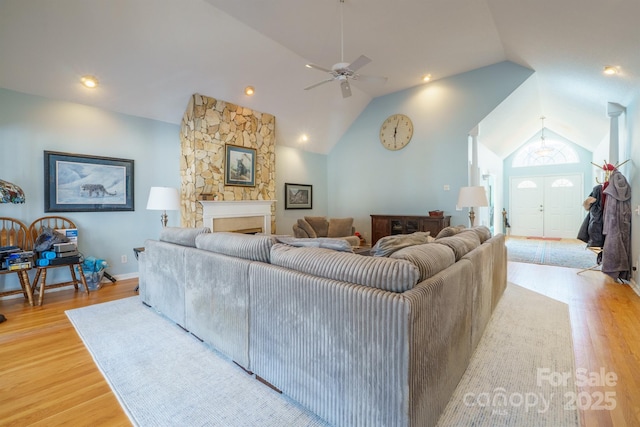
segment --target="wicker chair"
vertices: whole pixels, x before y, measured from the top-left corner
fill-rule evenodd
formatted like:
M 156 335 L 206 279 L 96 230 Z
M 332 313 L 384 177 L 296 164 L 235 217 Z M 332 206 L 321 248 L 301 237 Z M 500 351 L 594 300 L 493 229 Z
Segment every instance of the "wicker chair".
M 44 297 L 45 288 L 54 288 L 73 285 L 77 291 L 79 289 L 78 284 L 81 284 L 86 292 L 89 293 L 89 289 L 87 285 L 82 266 L 82 262 L 74 262 L 76 263 L 41 266 L 36 266 L 36 274 L 33 283 L 33 290 L 37 288 L 39 282 L 39 296 L 38 305 L 42 305 Z M 29 234 L 34 243 L 38 237 L 46 228 L 57 229 L 70 229 L 77 228 L 75 224 L 68 218 L 57 216 L 49 216 L 36 219 L 29 227 Z M 46 284 L 47 271 L 53 268 L 68 268 L 71 276 L 71 280 L 66 282 Z M 79 280 L 76 275 L 75 268 L 78 269 Z
M 30 235 L 25 224 L 16 219 L 5 217 L 0 217 L 0 247 L 11 246 L 16 246 L 25 251 L 31 250 L 32 246 Z M 18 270 L 0 270 L 0 275 L 14 273 L 18 274 L 21 289 L 0 292 L 0 297 L 22 293 L 32 307 L 34 305 L 32 289 L 27 271 L 29 269 L 22 269 Z

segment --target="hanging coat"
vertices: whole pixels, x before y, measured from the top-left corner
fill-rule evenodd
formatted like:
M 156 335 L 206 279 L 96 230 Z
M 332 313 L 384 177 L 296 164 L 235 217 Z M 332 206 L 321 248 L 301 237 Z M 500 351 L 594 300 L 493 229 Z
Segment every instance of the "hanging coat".
M 605 236 L 605 240 L 602 255 L 602 271 L 615 279 L 629 280 L 631 276 L 631 249 L 630 245 L 631 237 L 631 189 L 625 177 L 619 171 L 614 170 L 609 179 L 609 184 L 605 190 L 606 200 L 604 211 L 603 232 Z
M 603 247 L 604 243 L 603 228 L 603 200 L 602 195 L 603 189 L 603 185 L 596 185 L 589 196 L 595 199 L 589 208 L 589 212 L 585 218 L 576 237 L 586 243 L 588 247 Z

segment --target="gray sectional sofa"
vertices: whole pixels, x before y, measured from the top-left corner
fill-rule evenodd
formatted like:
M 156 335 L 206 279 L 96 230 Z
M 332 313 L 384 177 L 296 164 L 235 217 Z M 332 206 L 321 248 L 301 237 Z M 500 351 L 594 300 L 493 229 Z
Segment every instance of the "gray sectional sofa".
M 403 247 L 386 257 L 365 256 L 316 247 L 300 247 L 279 243 L 276 236 L 255 236 L 232 233 L 210 233 L 205 229 L 164 229 L 159 240 L 148 240 L 140 257 L 140 294 L 142 300 L 239 364 L 262 378 L 331 424 L 338 426 L 434 426 L 464 372 L 494 309 L 506 286 L 506 248 L 504 235 L 491 236 L 485 226 L 462 230 L 446 228 L 434 242 Z

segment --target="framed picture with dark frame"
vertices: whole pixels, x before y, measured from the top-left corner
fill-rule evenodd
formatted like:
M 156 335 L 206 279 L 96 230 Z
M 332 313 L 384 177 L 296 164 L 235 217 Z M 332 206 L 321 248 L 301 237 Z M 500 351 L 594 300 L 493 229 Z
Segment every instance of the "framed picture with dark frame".
M 299 184 L 285 183 L 285 209 L 312 209 L 312 185 Z
M 89 212 L 112 211 L 134 211 L 134 160 L 48 151 L 44 151 L 44 206 L 45 212 Z
M 225 146 L 225 185 L 234 186 L 255 186 L 256 149 L 227 144 Z

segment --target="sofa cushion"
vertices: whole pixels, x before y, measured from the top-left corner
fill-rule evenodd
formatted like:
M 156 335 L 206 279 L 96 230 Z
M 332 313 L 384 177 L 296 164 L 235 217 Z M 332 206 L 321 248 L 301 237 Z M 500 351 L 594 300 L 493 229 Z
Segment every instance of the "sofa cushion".
M 161 230 L 159 240 L 164 242 L 176 244 L 183 246 L 194 247 L 196 246 L 196 239 L 198 235 L 211 233 L 208 227 L 193 228 L 181 227 L 165 227 Z
M 420 276 L 418 268 L 413 264 L 405 260 L 364 256 L 320 248 L 294 247 L 280 243 L 275 243 L 271 249 L 271 263 L 275 265 L 320 277 L 352 283 L 395 292 L 403 292 L 414 287 Z
M 391 235 L 380 238 L 372 248 L 370 252 L 372 256 L 383 257 L 387 257 L 396 251 L 409 246 L 417 245 L 427 243 L 434 240 L 430 235 L 430 232 L 415 232 L 411 234 L 402 235 Z
M 328 229 L 329 223 L 325 217 L 311 216 L 305 216 L 304 218 L 311 226 L 315 231 L 317 237 L 328 237 Z
M 313 228 L 306 220 L 302 219 L 298 219 L 297 222 L 298 227 L 299 227 L 305 232 L 306 232 L 308 237 L 311 238 L 315 238 L 318 236 Z
M 216 233 L 203 234 L 196 237 L 196 247 L 200 249 L 254 261 L 270 263 L 270 249 L 274 242 L 274 238 L 266 235 L 253 235 L 240 233 L 226 232 L 214 232 Z
M 344 237 L 354 235 L 352 230 L 353 226 L 353 218 L 330 218 L 329 221 L 328 232 L 327 237 Z
M 485 226 L 475 226 L 468 229 L 469 230 L 474 232 L 478 235 L 481 244 L 492 237 L 491 232 L 489 228 Z
M 414 245 L 400 249 L 390 255 L 390 258 L 407 260 L 417 266 L 420 272 L 420 281 L 426 280 L 436 274 L 452 265 L 456 262 L 454 251 L 446 245 L 428 244 Z
M 465 226 L 461 225 L 457 226 L 451 226 L 443 228 L 438 234 L 437 233 L 436 239 L 444 237 L 449 237 L 455 235 L 464 229 L 465 229 Z
M 276 236 L 275 238 L 277 242 L 283 243 L 295 247 L 316 247 L 347 252 L 353 252 L 352 246 L 347 240 L 339 238 L 299 238 L 288 236 Z
M 440 238 L 437 238 L 434 243 L 449 246 L 454 252 L 456 261 L 460 260 L 465 255 L 480 245 L 480 240 L 475 232 L 468 230 L 460 232 L 453 236 Z

